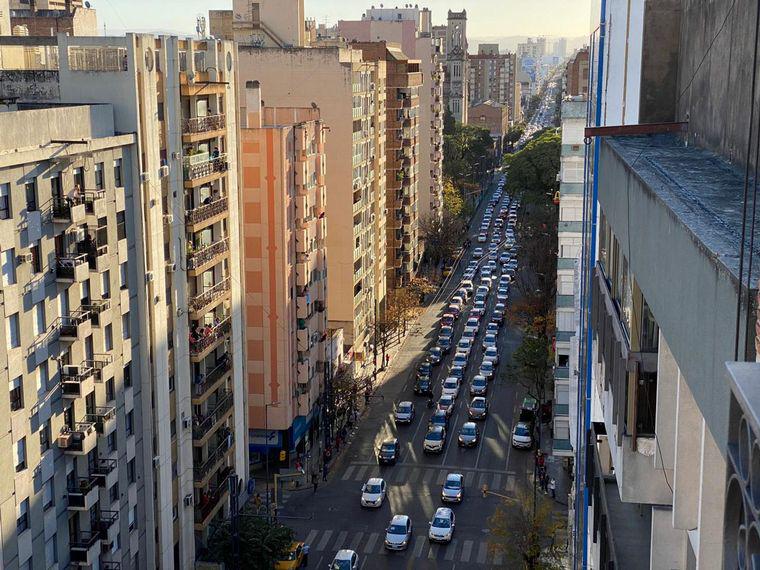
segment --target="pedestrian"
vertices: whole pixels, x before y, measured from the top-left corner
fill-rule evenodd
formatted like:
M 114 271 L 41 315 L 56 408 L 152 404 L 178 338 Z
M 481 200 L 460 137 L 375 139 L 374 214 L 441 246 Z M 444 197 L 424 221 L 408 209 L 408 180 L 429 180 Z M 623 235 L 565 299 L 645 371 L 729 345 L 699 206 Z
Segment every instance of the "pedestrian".
M 308 566 L 308 558 L 310 550 L 310 545 L 308 544 L 304 544 L 302 551 L 303 555 L 302 564 L 303 567 Z
M 317 492 L 318 484 L 318 479 L 316 473 L 313 473 L 312 476 L 313 492 L 315 493 Z
M 544 493 L 544 494 L 548 494 L 548 482 L 549 478 L 545 471 L 543 472 L 541 476 L 541 487 Z
M 388 354 L 386 354 L 385 357 L 385 366 L 386 370 L 388 368 L 390 359 L 390 355 Z
M 552 499 L 556 499 L 556 482 L 554 478 L 550 478 L 548 485 L 548 488 L 550 492 Z
M 322 480 L 327 482 L 328 468 L 327 464 L 324 464 L 322 470 Z

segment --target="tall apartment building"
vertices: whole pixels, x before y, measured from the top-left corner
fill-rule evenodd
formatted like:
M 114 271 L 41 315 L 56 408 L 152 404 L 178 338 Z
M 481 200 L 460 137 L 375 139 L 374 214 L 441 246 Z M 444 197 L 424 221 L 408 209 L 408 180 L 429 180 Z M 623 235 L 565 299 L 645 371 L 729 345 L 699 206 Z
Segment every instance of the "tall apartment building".
M 56 78 L 40 90 L 38 69 L 28 73 L 29 90 L 15 93 L 22 99 L 42 96 L 66 103 L 113 103 L 115 132 L 135 133 L 134 158 L 123 176 L 132 186 L 125 207 L 117 208 L 116 224 L 134 230 L 134 281 L 129 283 L 130 314 L 134 315 L 130 336 L 144 342 L 142 358 L 133 361 L 130 379 L 141 382 L 142 421 L 137 427 L 146 444 L 136 450 L 117 433 L 113 447 L 135 455 L 134 468 L 144 487 L 129 534 L 122 542 L 143 567 L 180 568 L 193 567 L 197 550 L 206 541 L 211 525 L 229 515 L 228 474 L 246 477 L 248 467 L 244 413 L 241 276 L 239 266 L 239 235 L 237 177 L 237 148 L 235 50 L 231 42 L 179 40 L 173 37 L 130 34 L 125 37 L 80 37 L 34 38 L 41 49 L 58 51 L 45 78 Z M 72 356 L 72 366 L 87 360 L 76 351 Z M 83 281 L 82 269 L 75 265 L 75 281 Z M 26 48 L 33 49 L 27 37 L 23 39 Z M 79 188 L 89 189 L 86 178 Z M 72 299 L 68 312 L 76 309 Z M 122 386 L 113 387 L 121 395 Z
M 444 56 L 445 62 L 444 99 L 448 110 L 458 122 L 466 124 L 469 105 L 468 83 L 469 79 L 468 64 L 467 18 L 466 10 L 455 12 L 448 10 Z
M 241 122 L 241 190 L 243 218 L 247 367 L 249 428 L 252 439 L 250 451 L 261 456 L 281 450 L 296 450 L 306 457 L 319 440 L 314 436 L 320 418 L 319 405 L 328 353 L 327 310 L 326 203 L 326 170 L 325 143 L 327 127 L 321 122 L 319 108 L 262 107 L 260 86 L 251 81 L 245 89 L 244 111 Z
M 526 42 L 519 43 L 518 42 L 516 56 L 521 59 L 527 57 L 536 60 L 546 55 L 546 38 L 542 37 L 537 38 L 527 38 Z
M 81 105 L 0 112 L 0 128 L 6 135 L 0 148 L 0 208 L 4 347 L 0 354 L 7 390 L 0 399 L 3 420 L 2 441 L 4 471 L 0 492 L 0 516 L 5 530 L 0 560 L 4 568 L 54 568 L 81 565 L 111 568 L 130 567 L 131 560 L 146 549 L 146 537 L 139 497 L 151 490 L 142 474 L 142 451 L 151 441 L 140 425 L 150 416 L 140 363 L 148 356 L 149 347 L 139 331 L 139 309 L 129 290 L 137 284 L 140 263 L 134 252 L 137 238 L 131 206 L 135 183 L 130 174 L 136 148 L 135 134 L 117 134 L 111 105 Z
M 577 51 L 569 60 L 566 65 L 564 78 L 565 82 L 564 90 L 567 95 L 587 97 L 588 93 L 589 61 L 589 49 L 586 47 Z
M 522 114 L 520 102 L 520 83 L 517 76 L 518 72 L 518 64 L 516 54 L 512 53 L 499 54 L 499 44 L 479 44 L 478 54 L 468 55 L 468 67 L 469 79 L 468 83 L 470 107 L 488 100 L 495 101 L 509 108 L 509 120 L 511 124 L 519 123 L 522 119 Z
M 419 239 L 418 186 L 419 164 L 420 114 L 420 89 L 422 82 L 419 60 L 409 60 L 397 45 L 384 42 L 357 42 L 351 45 L 362 51 L 365 61 L 385 61 L 387 77 L 386 87 L 386 205 L 388 213 L 387 226 L 387 288 L 397 288 L 407 286 L 415 275 L 422 256 L 422 251 Z
M 591 400 L 590 408 L 579 406 L 578 482 L 581 525 L 576 535 L 585 542 L 576 552 L 592 567 L 620 567 L 635 557 L 650 568 L 749 568 L 758 555 L 756 495 L 750 482 L 760 475 L 752 440 L 756 433 L 756 298 L 759 260 L 751 203 L 744 193 L 757 159 L 756 126 L 749 135 L 746 114 L 734 111 L 752 107 L 753 91 L 746 75 L 756 63 L 752 41 L 721 29 L 730 7 L 724 7 L 715 18 L 711 2 L 657 2 L 607 3 L 591 45 L 590 125 L 614 127 L 608 133 L 593 133 L 588 157 L 592 166 L 586 178 L 586 211 L 597 215 L 595 236 L 584 235 L 584 295 L 588 329 L 581 349 L 579 401 Z M 709 58 L 725 62 L 718 80 L 700 61 L 713 40 Z M 670 133 L 640 134 L 651 122 L 668 125 Z M 628 21 L 638 24 L 628 27 L 609 24 Z M 600 52 L 599 43 L 612 48 Z M 746 228 L 747 246 L 741 246 Z
M 338 24 L 339 34 L 349 42 L 367 42 L 384 41 L 398 44 L 406 56 L 420 61 L 423 82 L 420 88 L 420 99 L 419 179 L 418 198 L 419 218 L 442 215 L 442 171 L 443 115 L 442 109 L 443 69 L 440 41 L 432 37 L 431 12 L 426 8 L 413 7 L 401 8 L 372 8 L 365 11 L 361 20 L 350 21 L 341 19 Z

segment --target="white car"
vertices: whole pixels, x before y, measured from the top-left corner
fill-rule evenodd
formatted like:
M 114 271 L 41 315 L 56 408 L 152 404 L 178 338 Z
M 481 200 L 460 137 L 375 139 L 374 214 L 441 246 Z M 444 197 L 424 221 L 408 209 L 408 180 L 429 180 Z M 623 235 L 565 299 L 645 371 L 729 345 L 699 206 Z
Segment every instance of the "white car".
M 452 539 L 455 526 L 455 515 L 451 509 L 444 507 L 439 507 L 436 511 L 430 524 L 428 536 L 431 542 L 438 542 L 449 543 Z
M 465 331 L 471 330 L 477 332 L 479 328 L 479 320 L 474 317 L 470 317 L 467 321 L 465 325 Z M 474 303 L 474 308 L 484 308 L 484 303 L 481 307 L 479 302 Z M 469 356 L 469 346 L 467 351 Z
M 489 361 L 493 363 L 494 366 L 498 366 L 499 358 L 498 353 L 498 349 L 495 347 L 490 347 L 485 349 L 483 358 L 483 362 Z
M 386 496 L 386 482 L 381 478 L 376 478 L 372 477 L 362 486 L 361 505 L 363 507 L 370 507 L 377 508 L 381 507 Z
M 446 437 L 446 431 L 445 427 L 439 425 L 431 426 L 425 437 L 423 444 L 423 451 L 426 453 L 442 453 L 445 445 Z
M 461 339 L 458 343 L 456 348 L 456 352 L 465 354 L 469 357 L 471 351 L 472 345 L 472 341 L 468 339 Z M 468 324 L 470 322 L 468 319 Z M 477 325 L 476 328 L 477 330 Z
M 403 401 L 399 403 L 394 412 L 394 419 L 397 424 L 411 424 L 414 419 L 415 415 L 415 411 L 413 403 L 410 401 Z
M 530 449 L 533 445 L 533 437 L 529 426 L 527 423 L 519 422 L 514 426 L 512 433 L 512 443 L 513 447 L 521 449 Z
M 481 248 L 475 248 L 472 255 L 474 259 L 479 259 L 482 257 L 483 253 L 483 249 Z
M 460 383 L 458 379 L 454 377 L 449 377 L 444 381 L 442 389 L 442 396 L 449 396 L 456 399 L 459 393 Z
M 495 322 L 490 322 L 487 326 L 486 330 L 486 334 L 493 334 L 497 336 L 498 337 L 499 328 L 499 324 Z
M 358 570 L 359 566 L 359 559 L 357 554 L 355 551 L 348 549 L 343 549 L 338 551 L 329 567 L 329 570 Z
M 489 333 L 484 336 L 481 346 L 482 350 L 485 351 L 490 348 L 496 348 L 497 344 L 497 335 L 493 333 Z
M 468 355 L 461 353 L 456 353 L 452 362 L 452 368 L 458 366 L 462 367 L 464 369 L 468 366 Z
M 489 289 L 487 286 L 483 285 L 479 285 L 476 290 L 476 298 L 482 295 L 486 298 L 489 293 Z
M 460 288 L 465 289 L 468 293 L 471 297 L 472 296 L 474 288 L 473 282 L 470 280 L 464 279 L 460 284 Z
M 410 517 L 406 515 L 395 515 L 392 519 L 386 531 L 385 544 L 385 548 L 392 550 L 405 550 L 409 543 L 412 533 L 412 525 Z
M 463 500 L 464 492 L 464 475 L 457 473 L 449 473 L 447 476 L 442 488 L 441 499 L 444 502 L 455 502 L 459 503 Z
M 482 361 L 480 369 L 479 374 L 484 376 L 489 380 L 493 378 L 494 374 L 494 370 L 495 368 L 493 362 L 489 361 Z
M 484 243 L 486 242 L 488 238 L 486 233 L 480 233 L 477 237 L 477 242 L 480 243 Z
M 481 277 L 481 284 L 487 286 L 489 289 L 490 290 L 492 283 L 492 279 L 489 277 Z

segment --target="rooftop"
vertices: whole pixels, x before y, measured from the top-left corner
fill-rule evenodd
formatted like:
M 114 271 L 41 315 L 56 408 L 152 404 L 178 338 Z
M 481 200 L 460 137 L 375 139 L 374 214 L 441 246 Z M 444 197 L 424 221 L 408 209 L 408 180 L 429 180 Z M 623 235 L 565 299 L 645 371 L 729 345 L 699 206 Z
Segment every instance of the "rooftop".
M 744 179 L 743 170 L 716 154 L 698 147 L 685 145 L 682 140 L 671 134 L 618 136 L 605 139 L 606 144 L 681 222 L 715 262 L 723 265 L 738 282 L 743 205 Z M 760 224 L 756 224 L 753 252 L 753 275 L 750 282 L 754 284 L 760 271 Z M 748 209 L 751 216 L 751 199 Z

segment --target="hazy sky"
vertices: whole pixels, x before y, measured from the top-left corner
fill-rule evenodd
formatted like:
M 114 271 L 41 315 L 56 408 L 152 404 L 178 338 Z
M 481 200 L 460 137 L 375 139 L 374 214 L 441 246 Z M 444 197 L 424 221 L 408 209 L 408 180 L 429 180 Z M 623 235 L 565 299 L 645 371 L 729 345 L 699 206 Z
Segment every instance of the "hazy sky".
M 434 24 L 445 23 L 447 9 L 457 10 L 466 9 L 468 13 L 468 36 L 478 37 L 523 35 L 572 36 L 586 36 L 589 31 L 589 0 L 430 0 L 423 2 L 418 1 L 420 6 L 426 6 L 432 9 Z M 196 15 L 207 14 L 208 9 L 231 9 L 232 0 L 91 0 L 93 7 L 97 9 L 101 28 L 105 24 L 108 34 L 122 34 L 124 30 L 169 32 L 181 35 L 193 35 Z M 319 22 L 331 23 L 341 19 L 359 19 L 364 9 L 373 4 L 379 8 L 380 1 L 372 0 L 305 0 L 307 16 L 315 18 Z M 403 6 L 404 2 L 386 2 L 385 7 Z

